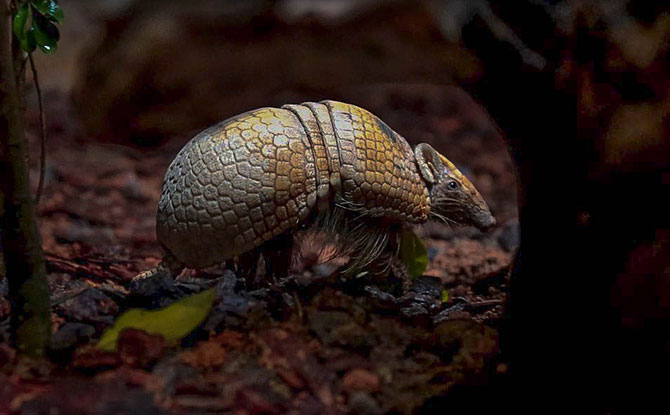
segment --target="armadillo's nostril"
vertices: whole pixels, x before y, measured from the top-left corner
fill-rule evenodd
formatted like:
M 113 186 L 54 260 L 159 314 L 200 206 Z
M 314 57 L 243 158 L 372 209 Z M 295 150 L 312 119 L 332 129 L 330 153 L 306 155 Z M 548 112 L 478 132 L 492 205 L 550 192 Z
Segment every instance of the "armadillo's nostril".
M 496 221 L 493 215 L 487 212 L 484 212 L 478 219 L 476 225 L 478 229 L 482 231 L 486 231 L 493 227 L 496 223 Z

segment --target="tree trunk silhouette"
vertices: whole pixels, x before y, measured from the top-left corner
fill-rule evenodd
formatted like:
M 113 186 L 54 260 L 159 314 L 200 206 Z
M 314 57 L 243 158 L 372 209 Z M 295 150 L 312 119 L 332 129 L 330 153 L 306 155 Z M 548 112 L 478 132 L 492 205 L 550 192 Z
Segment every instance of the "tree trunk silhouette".
M 18 86 L 20 75 L 17 71 L 15 65 L 20 57 L 11 33 L 11 13 L 7 0 L 0 2 L 0 203 L 0 221 L 2 254 L 4 261 L 11 305 L 11 331 L 14 344 L 20 352 L 33 356 L 42 354 L 49 340 L 50 329 L 49 296 L 46 280 L 46 269 L 29 184 L 29 173 L 26 161 L 26 143 L 24 133 L 24 119 L 21 90 Z

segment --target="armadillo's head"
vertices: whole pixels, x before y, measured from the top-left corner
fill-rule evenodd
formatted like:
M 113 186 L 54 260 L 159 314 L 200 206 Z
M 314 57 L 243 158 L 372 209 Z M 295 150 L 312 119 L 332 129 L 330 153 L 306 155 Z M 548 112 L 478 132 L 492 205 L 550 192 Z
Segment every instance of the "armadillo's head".
M 429 189 L 431 201 L 431 213 L 438 217 L 461 224 L 472 225 L 482 230 L 490 228 L 496 222 L 483 198 L 471 182 L 445 157 L 440 154 L 428 144 L 422 143 L 416 146 L 415 155 L 419 170 Z

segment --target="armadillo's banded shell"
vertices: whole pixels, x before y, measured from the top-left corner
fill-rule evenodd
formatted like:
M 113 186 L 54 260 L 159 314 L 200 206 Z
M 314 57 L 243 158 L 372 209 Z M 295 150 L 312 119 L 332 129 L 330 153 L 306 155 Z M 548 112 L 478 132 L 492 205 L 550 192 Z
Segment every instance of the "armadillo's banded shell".
M 411 222 L 426 221 L 430 206 L 428 192 L 419 175 L 411 148 L 406 141 L 368 111 L 352 105 L 331 101 L 249 111 L 213 126 L 193 138 L 179 153 L 168 169 L 157 213 L 157 234 L 162 245 L 180 261 L 191 267 L 210 266 L 250 250 L 300 224 L 316 209 L 328 209 L 333 203 L 373 216 Z
M 331 189 L 335 189 L 339 187 L 339 177 L 332 174 L 333 168 L 337 168 L 339 172 L 339 166 L 335 167 L 337 161 L 332 159 L 337 155 L 337 147 L 333 148 L 327 148 L 325 144 L 324 134 L 316 116 L 307 105 L 299 105 L 289 104 L 281 107 L 294 113 L 298 118 L 305 131 L 308 144 L 307 151 L 311 150 L 311 155 L 316 167 L 315 177 L 317 190 L 316 195 L 310 195 L 310 199 L 316 197 L 320 202 L 320 206 L 325 207 L 329 201 L 329 196 Z M 332 134 L 332 128 L 330 128 Z
M 333 101 L 324 101 L 329 108 L 340 147 L 341 171 L 343 179 L 343 197 L 359 206 L 368 216 L 382 216 L 415 223 L 426 222 L 430 208 L 430 201 L 426 185 L 418 172 L 413 151 L 405 139 L 390 128 L 382 121 L 368 111 L 354 105 Z

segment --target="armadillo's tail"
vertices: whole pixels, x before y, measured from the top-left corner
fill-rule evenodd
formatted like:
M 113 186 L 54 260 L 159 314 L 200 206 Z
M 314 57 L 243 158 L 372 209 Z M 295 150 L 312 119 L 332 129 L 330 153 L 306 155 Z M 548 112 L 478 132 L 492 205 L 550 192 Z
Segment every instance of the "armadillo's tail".
M 144 271 L 133 277 L 132 281 L 136 281 L 148 278 L 151 278 L 162 273 L 166 273 L 170 276 L 175 278 L 182 272 L 185 267 L 183 263 L 179 262 L 172 254 L 166 253 L 163 257 L 160 263 L 156 266 L 148 270 Z

